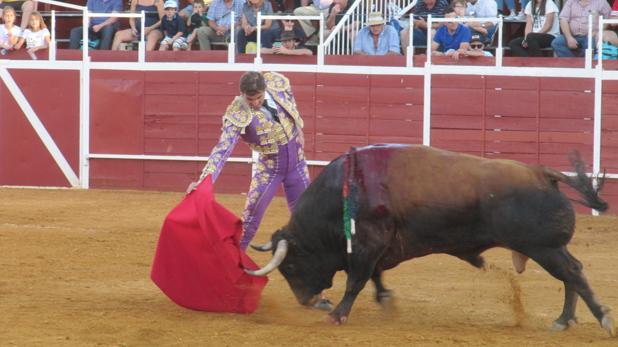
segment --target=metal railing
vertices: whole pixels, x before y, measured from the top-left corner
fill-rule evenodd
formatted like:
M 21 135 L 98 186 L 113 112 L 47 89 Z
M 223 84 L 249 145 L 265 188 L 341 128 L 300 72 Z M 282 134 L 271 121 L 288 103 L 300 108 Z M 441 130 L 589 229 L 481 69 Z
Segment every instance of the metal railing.
M 364 27 L 369 13 L 375 11 L 380 11 L 387 22 L 393 19 L 398 19 L 406 12 L 416 4 L 417 0 L 356 0 L 329 34 L 323 43 L 325 54 L 332 55 L 348 55 L 353 53 L 353 48 L 354 38 L 359 29 Z M 324 31 L 324 27 L 322 27 L 321 31 Z

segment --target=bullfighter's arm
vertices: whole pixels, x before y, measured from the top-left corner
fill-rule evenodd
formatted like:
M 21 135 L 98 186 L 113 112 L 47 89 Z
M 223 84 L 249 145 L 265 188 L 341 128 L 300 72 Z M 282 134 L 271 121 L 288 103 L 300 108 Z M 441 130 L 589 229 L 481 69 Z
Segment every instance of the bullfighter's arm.
M 219 141 L 216 146 L 212 150 L 207 163 L 203 169 L 198 182 L 199 184 L 207 175 L 212 174 L 212 182 L 215 182 L 223 167 L 228 157 L 229 157 L 235 146 L 241 133 L 241 128 L 233 124 L 229 120 L 225 120 L 224 123 Z

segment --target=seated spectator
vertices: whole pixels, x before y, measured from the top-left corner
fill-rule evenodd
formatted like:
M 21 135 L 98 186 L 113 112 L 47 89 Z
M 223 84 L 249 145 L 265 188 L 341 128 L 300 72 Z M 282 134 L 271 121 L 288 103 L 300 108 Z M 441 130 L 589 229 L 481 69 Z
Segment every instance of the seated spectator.
M 515 1 L 513 0 L 506 0 L 506 3 L 508 10 L 506 13 L 504 10 L 505 0 L 496 0 L 497 8 L 498 12 L 504 15 L 505 17 L 514 18 L 517 16 L 515 9 Z
M 15 25 L 16 14 L 14 9 L 10 5 L 4 8 L 2 17 L 4 24 L 0 25 L 0 55 L 6 55 L 10 51 L 14 50 L 22 33 L 20 28 Z
M 0 18 L 4 17 L 3 16 L 3 9 L 6 7 L 12 7 L 14 11 L 21 9 L 22 14 L 21 17 L 20 28 L 22 32 L 25 30 L 29 23 L 29 19 L 32 12 L 36 11 L 37 5 L 36 0 L 0 0 Z
M 524 37 L 519 37 L 512 40 L 509 44 L 511 51 L 514 56 L 524 57 L 531 56 L 537 57 L 542 55 L 541 48 L 551 47 L 551 43 L 556 36 L 560 34 L 559 27 L 558 13 L 559 11 L 553 0 L 533 0 L 527 4 L 525 9 L 526 19 L 526 24 L 524 33 Z
M 145 12 L 144 31 L 144 35 L 146 42 L 146 50 L 150 51 L 154 49 L 163 36 L 158 29 L 160 25 L 159 20 L 164 15 L 163 0 L 135 0 L 131 2 L 130 12 L 137 13 Z M 112 50 L 116 50 L 120 49 L 120 44 L 124 42 L 141 41 L 141 19 L 131 18 L 129 20 L 130 28 L 122 30 L 120 30 L 115 34 L 112 46 Z
M 178 11 L 178 15 L 182 18 L 186 20 L 194 13 L 194 0 L 186 0 L 187 4 L 184 8 Z M 177 0 L 178 4 L 178 8 L 180 8 L 181 4 L 181 0 Z
M 359 55 L 400 55 L 400 47 L 399 36 L 395 28 L 389 25 L 385 25 L 385 21 L 380 12 L 374 12 L 369 14 L 367 22 L 366 21 L 367 26 L 361 29 L 355 39 L 354 48 L 354 54 Z
M 50 33 L 46 26 L 42 17 L 38 11 L 34 11 L 30 16 L 30 22 L 28 28 L 24 31 L 15 48 L 16 49 L 20 49 L 26 42 L 26 48 L 28 53 L 33 60 L 37 59 L 35 52 L 42 49 L 48 49 L 50 42 Z
M 518 19 L 522 20 L 525 19 L 525 15 L 524 10 L 526 7 L 529 0 L 520 0 L 520 11 L 515 18 Z
M 427 46 L 427 19 L 428 15 L 432 15 L 432 17 L 441 18 L 444 16 L 445 11 L 449 5 L 447 0 L 418 0 L 413 13 L 413 46 Z M 405 53 L 409 44 L 410 28 L 408 28 L 401 31 L 400 35 L 402 48 Z M 442 23 L 433 23 L 432 36 L 435 31 Z M 462 8 L 465 9 L 465 4 Z
M 325 25 L 324 38 L 326 39 L 330 34 L 337 24 L 343 19 L 345 15 L 349 10 L 354 1 L 351 0 L 333 0 L 333 3 L 329 7 Z M 356 32 L 358 30 L 354 29 L 357 23 L 348 22 L 347 26 L 344 30 Z M 315 42 L 318 42 L 319 38 L 316 34 L 314 37 Z
M 466 10 L 466 17 L 494 19 L 497 17 L 497 6 L 495 0 L 467 0 L 468 4 Z M 472 32 L 480 35 L 485 44 L 490 44 L 496 29 L 496 25 L 490 21 L 485 22 L 470 22 L 466 24 L 472 31 Z
M 470 43 L 468 48 L 464 54 L 471 57 L 483 57 L 481 56 L 489 57 L 493 57 L 492 53 L 484 50 L 485 45 L 481 39 L 480 35 L 476 34 L 471 36 Z
M 236 38 L 238 53 L 245 53 L 245 48 L 248 42 L 257 42 L 257 15 L 259 11 L 264 15 L 272 15 L 273 13 L 272 6 L 270 1 L 258 0 L 248 0 L 243 6 L 241 20 L 241 29 L 237 31 Z M 271 28 L 272 20 L 268 19 L 262 21 L 261 31 L 262 29 L 262 37 Z
M 294 31 L 283 31 L 280 38 L 280 42 L 274 42 L 272 48 L 262 48 L 261 51 L 262 54 L 269 54 L 292 55 L 313 55 L 312 51 L 304 46 L 304 44 L 300 43 Z
M 192 7 L 192 15 L 186 18 L 187 23 L 187 37 L 188 49 L 190 50 L 196 37 L 196 29 L 200 28 L 205 25 L 208 21 L 206 14 L 206 6 L 203 0 L 194 0 Z
M 329 10 L 331 5 L 333 4 L 333 0 L 313 0 L 310 4 L 308 0 L 301 0 L 300 6 L 294 9 L 293 14 L 296 16 L 318 16 L 322 13 L 326 19 L 328 16 Z M 301 27 L 305 34 L 306 38 L 310 38 L 317 37 L 318 29 L 308 20 L 300 20 L 299 22 Z
M 89 42 L 84 44 L 84 46 L 95 46 L 91 48 L 97 48 L 103 50 L 110 50 L 117 24 L 117 17 L 95 17 L 90 18 L 88 32 L 88 40 L 93 41 L 93 45 Z M 87 0 L 87 7 L 90 12 L 97 13 L 104 13 L 123 12 L 122 0 Z M 79 49 L 83 33 L 83 27 L 75 27 L 70 32 L 70 42 L 69 47 L 72 49 Z
M 301 39 L 305 37 L 304 32 L 298 25 L 295 25 L 296 21 L 292 19 L 282 19 L 278 25 L 273 24 L 269 30 L 263 35 L 262 40 L 262 48 L 272 48 L 274 42 L 280 42 L 282 33 L 286 31 L 293 31 L 297 41 L 304 45 L 304 40 Z M 292 12 L 288 12 L 283 15 L 292 15 Z
M 453 0 L 453 1 L 450 6 L 454 9 L 457 16 L 458 17 L 464 17 L 466 16 L 467 2 L 466 0 Z M 464 25 L 468 25 L 465 22 Z
M 592 28 L 594 37 L 598 34 L 598 16 L 601 15 L 605 18 L 610 17 L 611 9 L 606 0 L 567 0 L 562 9 L 560 16 L 560 27 L 562 30 L 562 35 L 557 35 L 551 44 L 555 54 L 559 57 L 566 57 L 583 56 L 588 46 L 588 18 L 589 14 L 596 14 L 593 18 L 593 23 Z
M 161 30 L 164 36 L 163 40 L 161 41 L 159 50 L 162 51 L 172 48 L 172 51 L 187 50 L 188 46 L 185 35 L 186 29 L 185 21 L 177 12 L 178 3 L 174 0 L 166 0 L 164 5 L 165 15 L 161 19 Z
M 603 42 L 607 42 L 616 47 L 618 47 L 618 24 L 609 24 L 605 29 L 603 33 Z M 610 15 L 610 18 L 614 19 L 618 18 L 618 1 L 614 1 Z
M 244 0 L 213 0 L 208 10 L 207 15 L 208 22 L 206 26 L 203 26 L 195 30 L 201 50 L 211 50 L 211 42 L 229 42 L 230 31 L 232 20 L 231 12 L 234 12 L 234 24 L 238 29 L 240 22 Z
M 446 22 L 446 24 L 438 28 L 432 42 L 432 55 L 442 55 L 451 56 L 454 60 L 458 60 L 460 55 L 465 53 L 468 49 L 471 33 L 470 29 L 466 26 L 457 22 Z M 453 8 L 448 8 L 445 14 L 445 18 L 456 18 L 456 14 Z

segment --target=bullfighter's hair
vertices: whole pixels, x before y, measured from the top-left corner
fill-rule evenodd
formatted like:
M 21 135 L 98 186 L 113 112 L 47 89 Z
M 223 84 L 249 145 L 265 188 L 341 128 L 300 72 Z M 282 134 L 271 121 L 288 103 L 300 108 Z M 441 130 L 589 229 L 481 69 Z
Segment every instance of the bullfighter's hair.
M 257 94 L 266 90 L 266 83 L 264 77 L 260 72 L 252 71 L 248 71 L 241 76 L 240 83 L 240 92 L 247 95 L 252 96 Z

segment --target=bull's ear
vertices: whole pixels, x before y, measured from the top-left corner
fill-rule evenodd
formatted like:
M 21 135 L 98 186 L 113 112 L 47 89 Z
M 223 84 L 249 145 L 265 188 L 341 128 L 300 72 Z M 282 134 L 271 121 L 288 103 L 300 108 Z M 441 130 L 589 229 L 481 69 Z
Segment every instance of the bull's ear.
M 251 244 L 250 246 L 255 250 L 262 252 L 264 252 L 271 251 L 273 247 L 272 245 L 272 241 L 268 241 L 267 243 L 260 245 L 255 245 Z

